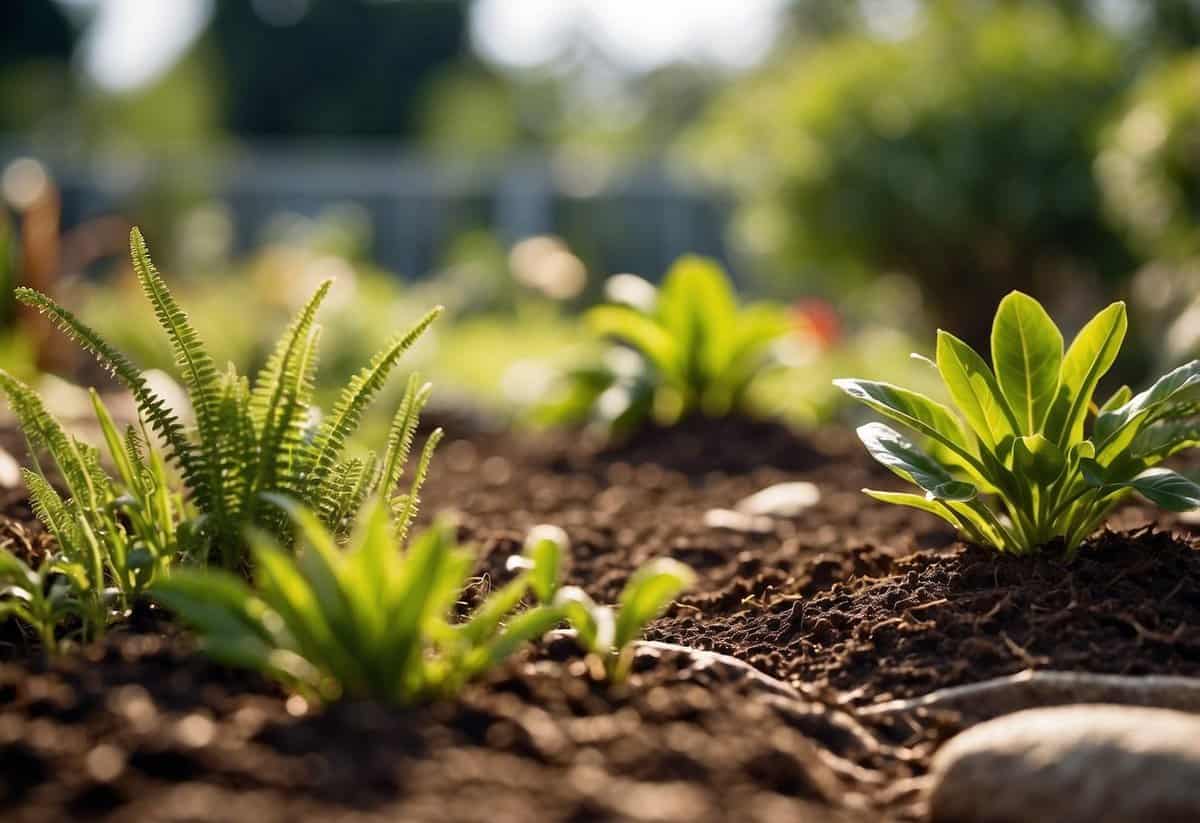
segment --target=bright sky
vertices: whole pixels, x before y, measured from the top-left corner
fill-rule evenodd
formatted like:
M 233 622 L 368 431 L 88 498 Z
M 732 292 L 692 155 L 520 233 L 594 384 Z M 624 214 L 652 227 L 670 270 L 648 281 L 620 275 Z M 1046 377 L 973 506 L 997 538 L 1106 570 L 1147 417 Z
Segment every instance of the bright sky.
M 633 70 L 645 70 L 681 58 L 708 60 L 732 66 L 751 65 L 767 51 L 786 0 L 475 0 L 471 20 L 472 43 L 482 56 L 499 64 L 517 67 L 537 65 L 561 53 L 578 33 L 584 33 L 606 57 Z M 172 66 L 198 36 L 212 11 L 213 0 L 58 0 L 65 6 L 96 10 L 96 16 L 81 50 L 83 65 L 99 87 L 114 91 L 131 90 L 151 81 Z M 308 0 L 252 0 L 265 13 L 277 16 L 282 21 L 302 14 Z

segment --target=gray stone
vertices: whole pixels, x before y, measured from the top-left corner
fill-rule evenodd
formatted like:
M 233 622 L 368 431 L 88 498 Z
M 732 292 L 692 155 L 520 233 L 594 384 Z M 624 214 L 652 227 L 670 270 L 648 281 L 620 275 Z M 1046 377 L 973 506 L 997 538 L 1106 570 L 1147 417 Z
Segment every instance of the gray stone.
M 1138 823 L 1180 823 L 1200 821 L 1200 715 L 1164 709 L 1095 704 L 1031 709 L 997 718 L 971 728 L 951 740 L 935 754 L 931 769 L 929 791 L 930 819 L 936 823 Z

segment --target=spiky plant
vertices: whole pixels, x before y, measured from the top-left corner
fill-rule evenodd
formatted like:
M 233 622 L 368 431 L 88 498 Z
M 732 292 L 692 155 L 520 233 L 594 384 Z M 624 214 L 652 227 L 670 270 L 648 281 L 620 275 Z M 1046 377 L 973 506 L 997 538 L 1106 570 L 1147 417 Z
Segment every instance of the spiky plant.
M 185 516 L 183 499 L 173 489 L 161 457 L 152 450 L 148 458 L 142 446 L 142 436 L 131 426 L 122 438 L 99 396 L 93 391 L 92 402 L 108 451 L 108 461 L 117 468 L 118 478 L 113 478 L 102 468 L 100 450 L 68 434 L 32 389 L 8 373 L 0 369 L 0 390 L 6 395 L 27 440 L 34 469 L 21 470 L 35 514 L 58 543 L 44 572 L 63 576 L 72 590 L 70 598 L 59 596 L 55 602 L 68 603 L 80 619 L 85 639 L 99 635 L 111 617 L 123 613 L 132 600 L 163 572 L 180 549 L 178 525 Z M 41 465 L 43 456 L 52 460 L 53 472 L 49 474 Z M 65 499 L 50 481 L 51 475 L 67 492 Z
M 142 371 L 80 319 L 46 295 L 25 287 L 17 290 L 18 299 L 48 317 L 57 328 L 90 353 L 132 394 L 142 420 L 164 444 L 166 459 L 178 469 L 198 515 L 195 527 L 200 562 L 215 552 L 224 567 L 243 571 L 248 559 L 244 528 L 253 524 L 287 541 L 290 535 L 283 517 L 268 501 L 270 495 L 284 494 L 305 504 L 338 537 L 347 534 L 349 517 L 371 493 L 381 488 L 390 498 L 401 474 L 429 388 L 412 379 L 390 431 L 385 459 L 345 457 L 345 446 L 400 359 L 442 311 L 438 306 L 408 331 L 393 338 L 344 388 L 330 413 L 310 431 L 309 426 L 320 333 L 315 316 L 332 283 L 324 282 L 294 318 L 253 383 L 230 365 L 221 372 L 154 265 L 140 231 L 134 227 L 130 240 L 133 267 L 142 289 L 166 335 L 194 413 L 194 426 L 188 426 L 150 385 Z M 415 482 L 408 493 L 391 499 L 401 523 L 411 509 L 440 431 L 428 439 Z
M 311 512 L 286 500 L 277 501 L 294 519 L 301 533 L 297 552 L 284 552 L 272 538 L 256 533 L 251 545 L 256 561 L 255 586 L 219 568 L 181 570 L 155 587 L 156 597 L 196 630 L 207 653 L 226 664 L 255 669 L 319 698 L 370 697 L 404 703 L 450 695 L 556 625 L 562 618 L 561 609 L 545 604 L 520 607 L 533 581 L 555 572 L 559 559 L 541 554 L 542 567 L 529 570 L 487 597 L 464 622 L 454 619 L 455 606 L 466 585 L 474 561 L 471 552 L 456 545 L 454 529 L 443 521 L 398 550 L 394 527 L 378 497 L 367 504 L 358 529 L 345 550 L 339 549 L 330 533 Z

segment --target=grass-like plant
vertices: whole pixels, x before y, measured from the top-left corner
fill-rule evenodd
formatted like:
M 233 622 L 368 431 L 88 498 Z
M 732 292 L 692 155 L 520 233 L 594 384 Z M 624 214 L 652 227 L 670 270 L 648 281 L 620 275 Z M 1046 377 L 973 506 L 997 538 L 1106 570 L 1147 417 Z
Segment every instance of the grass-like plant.
M 1120 302 L 1108 306 L 1083 327 L 1064 354 L 1062 334 L 1039 303 L 1021 292 L 1012 292 L 999 304 L 991 334 L 993 371 L 980 355 L 952 334 L 939 330 L 935 365 L 959 414 L 927 397 L 887 383 L 862 380 L 834 381 L 849 395 L 929 441 L 931 449 L 926 451 L 884 423 L 868 423 L 857 432 L 873 457 L 901 477 L 921 487 L 923 494 L 864 490 L 875 499 L 924 509 L 948 521 L 974 542 L 1025 555 L 1054 544 L 1071 556 L 1117 504 L 1134 491 L 1162 508 L 1180 512 L 1200 506 L 1200 485 L 1158 464 L 1172 454 L 1200 443 L 1200 360 L 1178 367 L 1135 396 L 1124 386 L 1097 408 L 1092 398 L 1098 383 L 1114 362 L 1127 329 L 1126 309 Z
M 617 610 L 597 605 L 579 588 L 561 586 L 561 573 L 570 544 L 557 526 L 538 526 L 530 531 L 522 552 L 506 564 L 517 576 L 488 594 L 466 617 L 456 617 L 474 562 L 473 552 L 455 543 L 453 527 L 442 521 L 398 550 L 396 533 L 403 530 L 378 499 L 368 503 L 349 547 L 341 550 L 320 520 L 302 506 L 282 497 L 272 501 L 288 512 L 301 533 L 296 552 L 288 552 L 266 533 L 256 532 L 250 541 L 256 568 L 254 586 L 235 574 L 216 568 L 178 570 L 155 586 L 155 596 L 197 631 L 207 652 L 222 663 L 258 670 L 290 686 L 320 698 L 369 697 L 404 703 L 449 696 L 564 620 L 574 626 L 583 647 L 604 657 L 609 676 L 616 682 L 629 674 L 631 643 L 695 577 L 688 568 L 670 559 L 655 560 L 632 575 Z
M 668 425 L 696 412 L 719 417 L 744 408 L 747 392 L 754 380 L 770 365 L 769 346 L 788 331 L 789 321 L 779 307 L 767 303 L 739 306 L 731 281 L 717 262 L 697 256 L 684 256 L 671 267 L 659 289 L 631 275 L 619 275 L 613 281 L 622 288 L 610 290 L 611 303 L 593 308 L 586 315 L 586 323 L 595 334 L 620 343 L 624 350 L 609 353 L 601 363 L 570 371 L 564 385 L 537 415 L 544 423 L 598 422 L 613 432 L 632 431 L 651 419 Z
M 25 287 L 17 290 L 18 299 L 47 316 L 58 328 L 89 352 L 133 394 L 141 419 L 164 444 L 166 460 L 178 469 L 198 516 L 194 525 L 202 560 L 215 551 L 226 568 L 241 569 L 246 565 L 245 527 L 252 523 L 284 537 L 290 532 L 265 495 L 287 494 L 305 503 L 336 535 L 345 535 L 350 517 L 375 489 L 390 493 L 398 481 L 428 390 L 413 379 L 391 427 L 384 459 L 343 457 L 345 445 L 399 360 L 441 311 L 431 310 L 410 330 L 393 338 L 344 388 L 330 413 L 313 426 L 310 416 L 320 330 L 314 318 L 331 285 L 323 282 L 287 329 L 252 383 L 231 365 L 221 372 L 151 261 L 140 231 L 131 231 L 131 255 L 136 276 L 170 344 L 196 420 L 190 428 L 151 387 L 141 370 L 77 317 L 45 295 Z M 398 509 L 412 506 L 424 471 L 420 470 L 416 487 L 393 501 Z M 437 434 L 426 443 L 422 466 L 427 465 Z M 99 508 L 91 503 L 86 522 L 94 524 Z
M 226 664 L 253 668 L 318 697 L 371 697 L 404 703 L 450 695 L 533 639 L 552 629 L 561 619 L 560 609 L 545 604 L 519 608 L 534 581 L 553 579 L 560 564 L 555 545 L 542 542 L 531 556 L 531 565 L 510 583 L 490 594 L 463 622 L 452 617 L 472 570 L 473 554 L 455 543 L 454 528 L 443 522 L 415 537 L 402 551 L 397 550 L 396 525 L 380 500 L 367 504 L 359 529 L 344 551 L 314 513 L 285 499 L 275 498 L 275 503 L 287 509 L 301 532 L 296 552 L 286 551 L 266 533 L 257 532 L 250 541 L 255 561 L 255 586 L 222 569 L 182 569 L 156 586 L 156 597 L 197 630 L 208 653 Z
M 6 395 L 27 440 L 35 469 L 21 470 L 35 514 L 58 544 L 39 574 L 61 576 L 52 581 L 54 596 L 26 588 L 28 609 L 53 604 L 55 609 L 38 608 L 41 619 L 73 613 L 80 621 L 84 640 L 100 634 L 111 618 L 120 614 L 166 568 L 180 551 L 180 537 L 189 533 L 179 530 L 187 509 L 181 495 L 171 484 L 165 464 L 157 451 L 145 449 L 143 435 L 131 425 L 122 437 L 97 393 L 91 392 L 92 404 L 106 444 L 108 461 L 117 469 L 116 479 L 101 466 L 101 451 L 66 432 L 30 387 L 0 369 L 0 390 Z M 41 456 L 47 456 L 53 461 L 53 471 L 42 469 Z M 53 630 L 37 626 L 44 643 L 51 638 Z M 51 476 L 68 492 L 65 499 L 51 482 Z M 10 567 L 22 561 L 12 555 L 2 561 Z M 33 570 L 24 569 L 30 586 L 34 585 Z M 17 615 L 29 623 L 28 615 L 17 611 Z M 59 586 L 69 584 L 69 597 Z

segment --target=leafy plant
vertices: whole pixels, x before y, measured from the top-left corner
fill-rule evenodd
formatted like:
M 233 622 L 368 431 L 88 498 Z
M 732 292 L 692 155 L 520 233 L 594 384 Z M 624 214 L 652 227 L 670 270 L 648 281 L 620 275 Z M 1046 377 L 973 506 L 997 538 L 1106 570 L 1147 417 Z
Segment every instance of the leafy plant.
M 34 569 L 7 548 L 0 548 L 0 617 L 12 616 L 24 623 L 35 631 L 46 654 L 55 654 L 59 647 L 57 628 L 71 617 L 81 617 L 87 613 L 78 596 L 80 590 L 72 584 L 71 579 L 53 559 L 47 558 Z
M 197 630 L 209 655 L 225 663 L 259 670 L 288 684 L 321 697 L 368 696 L 404 703 L 451 694 L 551 628 L 561 620 L 561 611 L 548 604 L 519 609 L 526 592 L 555 577 L 560 560 L 553 544 L 538 544 L 527 570 L 485 599 L 463 622 L 451 618 L 472 570 L 473 553 L 456 545 L 453 528 L 445 521 L 416 537 L 402 552 L 396 549 L 395 526 L 381 500 L 369 504 L 347 549 L 342 551 L 316 515 L 284 498 L 272 499 L 290 513 L 302 536 L 296 553 L 288 552 L 264 532 L 256 532 L 250 541 L 255 560 L 255 588 L 234 574 L 218 569 L 181 569 L 156 586 L 155 596 Z
M 35 514 L 58 543 L 46 571 L 62 575 L 74 591 L 70 597 L 55 596 L 55 604 L 71 602 L 82 620 L 85 638 L 101 633 L 109 620 L 126 609 L 132 599 L 145 590 L 155 577 L 163 574 L 179 550 L 179 524 L 185 515 L 185 503 L 170 483 L 162 457 L 152 449 L 147 457 L 142 435 L 132 426 L 120 437 L 107 409 L 94 390 L 91 394 L 93 407 L 106 443 L 109 461 L 117 468 L 118 478 L 111 478 L 102 467 L 100 450 L 68 434 L 60 423 L 49 414 L 36 392 L 11 375 L 0 369 L 0 389 L 7 397 L 27 440 L 35 470 L 21 470 Z M 53 474 L 41 468 L 40 455 L 48 455 L 53 462 Z M 53 475 L 65 488 L 68 496 L 64 500 L 50 480 Z M 44 619 L 57 612 L 41 612 Z
M 1008 552 L 1027 554 L 1055 542 L 1071 556 L 1120 501 L 1133 491 L 1165 509 L 1180 511 L 1200 507 L 1200 486 L 1173 471 L 1158 466 L 1167 456 L 1200 443 L 1200 361 L 1193 361 L 1166 374 L 1137 396 L 1124 386 L 1097 409 L 1092 399 L 1097 385 L 1117 356 L 1128 325 L 1124 303 L 1113 303 L 1086 324 L 1063 355 L 1063 336 L 1039 303 L 1021 292 L 1012 292 L 999 305 L 990 335 L 994 372 L 976 352 L 952 334 L 939 330 L 935 365 L 961 418 L 945 405 L 888 383 L 859 380 L 834 381 L 847 394 L 931 442 L 929 453 L 884 423 L 868 423 L 857 432 L 873 457 L 901 477 L 921 487 L 923 494 L 865 490 L 872 498 L 930 511 L 949 522 L 972 540 Z M 984 501 L 990 495 L 1002 508 Z M 1089 414 L 1095 415 L 1086 433 Z
M 585 319 L 592 332 L 622 344 L 622 349 L 611 353 L 599 364 L 569 372 L 564 389 L 542 408 L 538 416 L 547 423 L 574 422 L 590 418 L 617 432 L 635 429 L 651 418 L 668 425 L 696 412 L 712 416 L 723 416 L 744 407 L 748 388 L 772 361 L 768 348 L 790 328 L 785 313 L 768 303 L 739 307 L 731 282 L 717 262 L 696 256 L 684 256 L 673 265 L 659 289 L 633 275 L 620 275 L 612 281 L 621 288 L 609 290 L 614 302 L 591 309 Z
M 409 331 L 394 338 L 343 389 L 330 414 L 315 424 L 309 422 L 320 332 L 314 318 L 331 285 L 325 281 L 297 315 L 252 383 L 231 365 L 221 372 L 152 263 L 139 230 L 131 231 L 131 256 L 139 283 L 169 341 L 194 413 L 195 427 L 186 427 L 178 414 L 151 387 L 143 373 L 96 332 L 50 298 L 28 288 L 17 289 L 18 299 L 45 314 L 58 328 L 92 354 L 132 393 L 143 421 L 164 444 L 167 460 L 178 468 L 198 515 L 195 525 L 197 553 L 205 560 L 215 548 L 225 568 L 240 569 L 246 562 L 244 528 L 251 523 L 273 531 L 283 540 L 290 534 L 278 512 L 265 502 L 267 494 L 289 494 L 313 509 L 322 522 L 341 537 L 349 529 L 349 517 L 376 488 L 391 494 L 412 441 L 418 415 L 430 392 L 413 379 L 393 423 L 384 460 L 343 456 L 346 443 L 358 426 L 366 410 L 402 356 L 441 312 L 434 308 Z M 426 444 L 422 466 L 426 465 L 439 436 L 436 432 Z M 412 505 L 413 499 L 400 496 L 394 501 L 399 510 Z M 423 469 L 410 494 L 418 492 Z
M 621 682 L 628 676 L 632 663 L 632 645 L 643 633 L 646 626 L 664 612 L 671 602 L 695 582 L 695 573 L 687 566 L 670 558 L 657 558 L 637 569 L 624 587 L 617 606 L 598 605 L 586 592 L 573 585 L 556 590 L 553 602 L 562 610 L 564 617 L 576 631 L 576 637 L 582 649 L 603 659 L 608 678 L 613 682 Z

